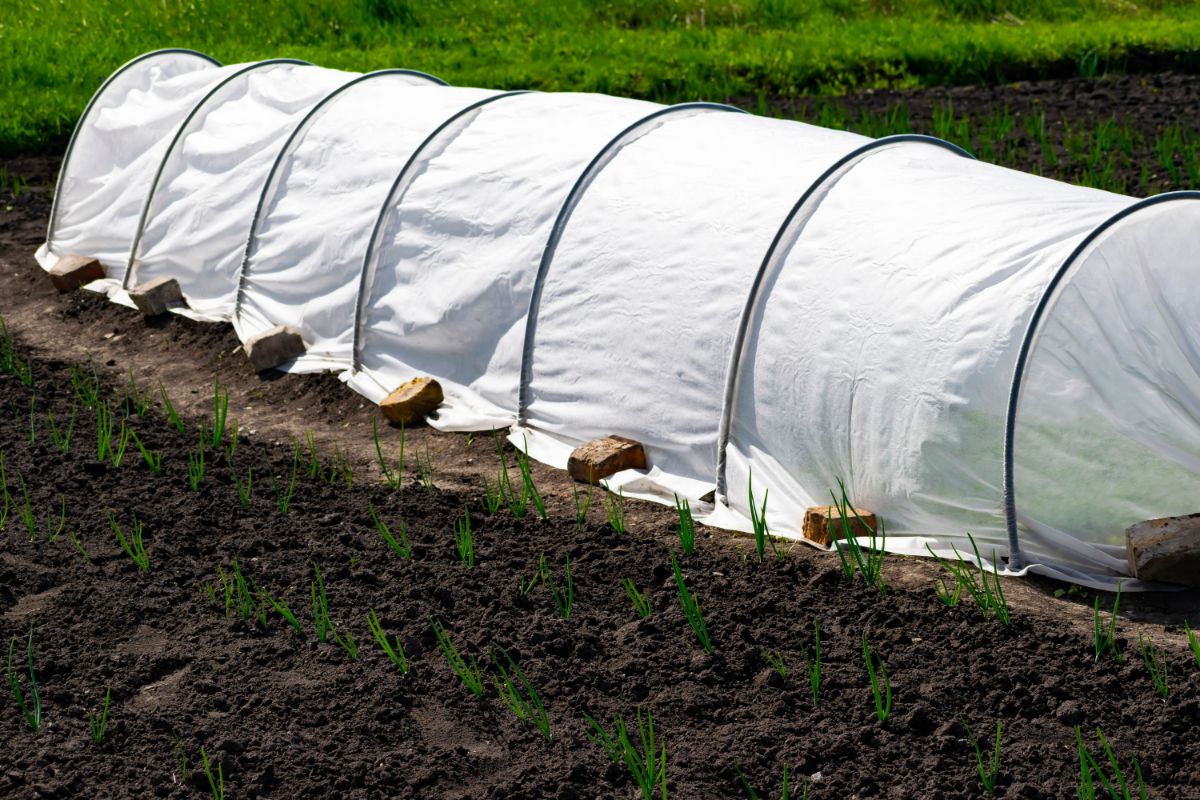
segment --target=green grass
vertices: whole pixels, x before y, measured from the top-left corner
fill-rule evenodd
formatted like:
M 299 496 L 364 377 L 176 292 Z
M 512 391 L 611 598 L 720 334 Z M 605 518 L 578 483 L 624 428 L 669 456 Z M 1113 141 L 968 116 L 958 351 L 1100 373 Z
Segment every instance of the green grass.
M 162 1 L 76 0 L 9 5 L 0 27 L 0 154 L 31 148 L 68 134 L 93 91 L 118 65 L 145 51 L 171 46 L 196 48 L 228 63 L 278 56 L 300 57 L 327 66 L 359 71 L 400 66 L 426 70 L 458 85 L 606 92 L 667 102 L 814 91 L 826 93 L 867 87 L 1003 81 L 1048 74 L 1092 74 L 1119 67 L 1131 56 L 1175 63 L 1195 62 L 1200 32 L 1200 8 L 1184 0 L 1142 0 L 1136 4 L 1086 0 L 900 0 L 887 3 L 855 0 L 568 0 L 525 2 L 514 0 L 314 0 L 304 3 L 276 0 L 244 5 L 230 0 Z

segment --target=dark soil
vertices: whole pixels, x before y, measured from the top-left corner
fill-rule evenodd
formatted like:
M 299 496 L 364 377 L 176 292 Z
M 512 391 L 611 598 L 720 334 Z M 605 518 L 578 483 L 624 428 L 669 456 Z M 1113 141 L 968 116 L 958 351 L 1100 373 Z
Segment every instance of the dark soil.
M 12 700 L 0 697 L 0 797 L 199 797 L 211 794 L 200 767 L 200 748 L 223 770 L 229 797 L 640 797 L 628 774 L 585 736 L 585 712 L 610 729 L 614 713 L 636 730 L 636 709 L 652 710 L 657 743 L 666 747 L 670 797 L 748 797 L 737 778 L 738 764 L 762 797 L 778 797 L 784 764 L 791 767 L 793 796 L 809 781 L 812 798 L 982 796 L 966 720 L 987 749 L 1003 720 L 999 797 L 1073 797 L 1079 773 L 1075 727 L 1100 763 L 1099 726 L 1131 780 L 1136 756 L 1152 797 L 1200 797 L 1200 668 L 1185 644 L 1181 623 L 1200 625 L 1196 593 L 1122 598 L 1117 630 L 1125 661 L 1093 657 L 1091 594 L 1033 579 L 1004 581 L 1014 620 L 1007 628 L 970 605 L 946 608 L 929 587 L 936 568 L 926 560 L 887 559 L 887 593 L 842 578 L 836 558 L 798 546 L 760 565 L 747 539 L 702 529 L 695 555 L 680 556 L 671 509 L 630 503 L 628 534 L 612 531 L 598 500 L 582 530 L 573 523 L 571 486 L 556 472 L 534 465 L 552 519 L 484 513 L 480 479 L 500 466 L 489 438 L 409 431 L 409 449 L 432 452 L 435 489 L 421 487 L 410 470 L 399 492 L 380 484 L 370 433 L 373 411 L 331 377 L 254 375 L 229 328 L 175 319 L 153 323 L 86 292 L 58 297 L 29 257 L 43 235 L 57 158 L 31 155 L 9 165 L 29 179 L 31 190 L 0 206 L 0 312 L 16 334 L 18 355 L 33 361 L 36 439 L 30 442 L 31 390 L 11 375 L 0 375 L 0 444 L 11 507 L 0 540 L 0 644 L 14 636 L 13 667 L 22 681 L 25 638 L 32 628 L 34 666 L 43 702 L 43 727 L 31 731 Z M 147 447 L 162 454 L 163 476 L 154 476 L 131 443 L 119 468 L 97 461 L 95 413 L 79 406 L 69 454 L 53 446 L 48 414 L 61 426 L 73 413 L 70 364 L 86 364 L 90 353 L 112 408 L 120 408 L 132 367 L 144 392 L 162 381 L 187 423 L 183 435 L 169 425 L 158 404 L 129 423 Z M 297 633 L 272 611 L 264 628 L 203 593 L 236 558 L 250 581 L 288 603 L 301 623 Z M 241 436 L 232 460 L 209 449 L 200 491 L 189 489 L 186 466 L 211 408 L 212 379 L 227 387 Z M 505 647 L 545 702 L 553 738 L 548 741 L 504 706 L 493 683 L 495 647 Z M 362 649 L 357 661 L 335 643 L 318 644 L 310 608 L 315 564 L 325 578 L 332 621 Z M 302 462 L 290 511 L 281 515 L 271 481 L 290 483 L 293 437 L 302 441 L 314 430 L 326 478 L 309 477 Z M 454 674 L 434 638 L 431 619 L 441 620 L 460 651 L 479 662 L 486 690 L 476 698 Z M 545 585 L 521 592 L 542 554 L 560 584 L 569 555 L 575 584 L 572 616 L 564 620 Z M 682 616 L 671 566 L 674 554 L 699 601 L 715 648 L 706 653 Z M 878 723 L 862 651 L 862 636 L 885 662 L 894 693 L 891 717 Z M 1140 630 L 1164 648 L 1170 667 L 1170 701 L 1156 694 L 1137 647 Z M 135 513 L 144 526 L 150 569 L 141 573 L 117 543 L 107 512 L 127 534 Z M 397 530 L 404 520 L 415 553 L 406 561 L 387 548 L 371 521 L 368 502 Z M 405 648 L 411 670 L 403 676 L 370 636 L 368 608 Z M 823 673 L 820 702 L 813 704 L 801 653 L 820 623 Z M 476 541 L 476 566 L 460 564 L 452 528 L 469 510 Z M 619 582 L 626 576 L 647 593 L 654 612 L 640 621 Z M 89 739 L 87 717 L 98 712 L 110 687 L 109 729 L 99 746 Z M 327 477 L 337 451 L 354 467 L 353 487 Z M 1170 112 L 1132 86 L 1138 117 Z M 1176 115 L 1195 114 L 1195 83 L 1178 90 Z M 234 480 L 254 469 L 251 505 L 242 508 Z M 763 650 L 780 653 L 790 671 L 784 681 L 767 663 Z M 61 503 L 65 501 L 65 529 L 51 542 Z M 930 93 L 907 97 L 917 118 Z M 36 533 L 25 528 L 25 484 Z

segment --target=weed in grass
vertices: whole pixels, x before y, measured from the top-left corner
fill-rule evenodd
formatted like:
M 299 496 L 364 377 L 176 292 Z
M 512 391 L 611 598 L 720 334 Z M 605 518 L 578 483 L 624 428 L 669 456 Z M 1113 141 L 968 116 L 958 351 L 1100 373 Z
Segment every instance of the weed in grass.
M 602 747 L 615 765 L 624 764 L 629 770 L 644 800 L 652 800 L 656 788 L 661 787 L 661 799 L 665 800 L 667 796 L 666 746 L 656 747 L 651 709 L 646 709 L 646 719 L 644 724 L 640 705 L 636 710 L 640 746 L 635 746 L 631 739 L 624 718 L 614 714 L 614 729 L 611 735 L 590 715 L 583 714 L 589 729 L 584 731 L 589 740 Z
M 461 562 L 468 568 L 473 568 L 475 561 L 474 539 L 472 534 L 470 513 L 469 508 L 464 507 L 464 517 L 454 522 L 454 535 L 457 549 Z
M 135 432 L 131 428 L 130 435 L 143 459 L 146 464 L 155 476 L 161 476 L 162 472 L 162 465 L 161 467 L 162 456 L 161 452 L 152 452 L 147 449 Z
M 712 652 L 713 646 L 696 597 L 687 587 L 675 557 L 672 554 L 671 559 L 674 576 L 681 605 L 685 616 L 701 644 L 707 652 Z
M 398 527 L 399 538 L 394 534 L 386 523 L 381 519 L 373 505 L 368 500 L 368 508 L 376 529 L 390 549 L 402 558 L 407 560 L 412 558 L 412 549 L 407 536 L 407 528 L 403 520 L 399 520 Z
M 290 479 L 286 490 L 281 493 L 278 481 L 273 470 L 271 471 L 272 485 L 276 501 L 276 506 L 282 516 L 287 516 L 294 496 L 300 460 L 298 443 L 293 440 L 293 456 Z
M 757 507 L 753 487 L 753 477 L 751 472 L 748 483 L 749 505 L 756 550 L 760 564 L 765 560 L 765 550 L 768 542 L 773 551 L 778 555 L 773 538 L 770 534 L 766 518 L 767 501 L 769 496 L 769 489 L 765 492 L 761 508 Z
M 973 731 L 966 721 L 962 719 L 962 723 L 968 734 L 969 739 L 975 751 L 977 763 L 977 773 L 985 791 L 991 794 L 995 794 L 999 771 L 999 766 L 1002 732 L 1002 720 L 997 720 L 995 739 L 990 757 L 985 757 L 981 746 Z
M 233 473 L 233 480 L 238 496 L 240 504 L 244 508 L 248 508 L 252 499 L 253 479 L 253 467 L 248 465 L 244 479 L 237 473 Z
M 89 730 L 91 738 L 95 744 L 100 744 L 104 737 L 106 730 L 110 705 L 111 691 L 110 687 L 106 691 L 103 708 L 100 714 L 95 717 L 88 711 L 88 718 Z
M 575 525 L 577 530 L 582 530 L 586 523 L 587 519 L 587 515 L 591 506 L 593 498 L 594 485 L 589 482 L 587 492 L 582 503 L 580 499 L 580 494 L 576 486 L 572 485 L 575 514 Z
M 1095 729 L 1106 760 L 1112 771 L 1111 776 L 1107 775 L 1095 758 L 1089 751 L 1083 740 L 1080 726 L 1075 726 L 1075 732 L 1080 770 L 1080 781 L 1077 791 L 1077 797 L 1081 800 L 1095 800 L 1097 796 L 1097 781 L 1112 800 L 1132 800 L 1136 797 L 1146 800 L 1147 792 L 1137 757 L 1131 758 L 1137 785 L 1137 795 L 1132 793 L 1131 788 L 1112 748 L 1099 727 Z
M 548 740 L 552 738 L 548 716 L 540 697 L 520 668 L 504 648 L 494 644 L 495 650 L 502 656 L 503 662 L 493 654 L 492 661 L 499 673 L 493 680 L 500 697 L 507 707 L 520 719 L 531 724 Z
M 822 669 L 819 620 L 815 616 L 813 620 L 814 634 L 814 641 L 812 655 L 810 656 L 806 645 L 798 639 L 801 649 L 801 654 L 809 680 L 810 692 L 814 702 L 814 706 L 818 705 L 821 687 Z
M 391 661 L 395 664 L 402 674 L 407 675 L 409 668 L 408 661 L 399 636 L 394 637 L 394 641 L 390 641 L 383 629 L 377 614 L 373 609 L 368 609 L 368 624 L 375 640 Z
M 953 589 L 941 575 L 935 582 L 935 591 L 942 602 L 949 606 L 958 605 L 964 591 L 975 600 L 985 616 L 995 616 L 1004 626 L 1010 623 L 1010 610 L 1006 602 L 998 575 L 997 560 L 994 550 L 992 556 L 992 573 L 990 578 L 973 537 L 969 532 L 967 536 L 972 548 L 980 577 L 978 582 L 968 564 L 954 546 L 957 564 L 952 564 L 934 553 L 927 543 L 926 548 L 939 564 L 950 573 L 954 580 Z
M 432 462 L 431 457 L 431 447 L 427 444 L 424 450 L 424 460 L 422 459 L 421 450 L 418 449 L 416 455 L 416 467 L 418 480 L 421 486 L 428 490 L 434 487 Z
M 228 408 L 228 391 L 220 387 L 218 381 L 214 377 L 213 388 L 213 421 L 210 440 L 211 448 L 215 451 L 220 450 L 226 434 L 226 424 Z
M 214 776 L 211 766 L 204 747 L 201 745 L 200 752 L 204 772 L 210 789 L 211 797 L 215 800 L 224 800 L 225 794 L 225 790 L 223 778 L 223 769 L 220 763 L 216 763 L 216 775 Z
M 786 661 L 782 654 L 778 651 L 771 651 L 764 647 L 760 647 L 760 653 L 765 661 L 780 677 L 782 681 L 787 681 L 788 671 Z
M 33 665 L 32 650 L 33 629 L 31 625 L 27 641 L 27 670 L 29 686 L 27 691 L 22 686 L 22 682 L 13 666 L 13 652 L 17 636 L 10 639 L 7 667 L 7 680 L 12 694 L 27 724 L 36 732 L 40 729 L 42 722 L 42 711 L 40 694 Z
M 1115 627 L 1121 594 L 1121 584 L 1118 583 L 1107 629 L 1101 624 L 1099 610 L 1099 596 L 1095 597 L 1093 619 L 1094 647 L 1094 661 L 1098 662 L 1102 655 L 1110 651 L 1118 663 L 1123 663 L 1123 657 L 1116 640 L 1115 633 Z
M 677 527 L 677 532 L 683 554 L 688 555 L 694 553 L 696 531 L 689 500 L 685 499 L 681 500 L 678 495 L 675 495 L 675 503 L 679 521 Z
M 430 622 L 436 638 L 452 669 L 460 678 L 466 687 L 477 697 L 483 695 L 483 681 L 477 664 L 473 656 L 469 665 L 459 652 L 439 620 L 431 618 Z
M 69 454 L 71 440 L 73 435 L 78 408 L 77 404 L 73 403 L 69 420 L 65 430 L 61 429 L 52 411 L 47 411 L 51 440 L 63 456 Z
M 871 688 L 877 719 L 882 725 L 890 715 L 892 708 L 892 689 L 884 660 L 871 651 L 865 631 L 862 638 L 862 652 L 871 683 Z
M 372 419 L 372 431 L 377 459 L 386 482 L 389 487 L 393 489 L 401 488 L 403 473 L 405 466 L 404 452 L 405 448 L 405 428 L 402 422 L 400 428 L 399 453 L 395 468 L 391 468 L 384 456 L 378 430 L 378 416 Z
M 1165 701 L 1169 696 L 1168 667 L 1165 650 L 1159 649 L 1150 639 L 1145 637 L 1139 631 L 1139 644 L 1143 660 L 1155 689 Z
M 630 578 L 627 577 L 622 580 L 622 585 L 639 618 L 648 618 L 652 612 L 651 604 L 648 599 L 647 593 L 640 592 Z
M 110 511 L 108 515 L 110 527 L 115 534 L 120 545 L 124 551 L 141 571 L 149 571 L 149 557 L 144 545 L 142 524 L 136 514 L 132 514 L 131 535 L 127 538 L 117 523 L 114 513 Z
M 1189 645 L 1196 661 L 1200 666 L 1200 640 L 1190 626 L 1189 622 L 1185 620 L 1184 625 Z
M 735 771 L 738 777 L 739 781 L 751 800 L 760 800 L 760 796 L 750 783 L 739 765 L 735 763 Z M 782 773 L 780 800 L 790 800 L 791 794 L 789 783 L 789 776 L 790 768 L 785 764 Z M 808 800 L 809 794 L 809 786 L 806 782 L 801 796 L 801 800 Z
M 868 585 L 876 588 L 881 595 L 886 593 L 886 585 L 881 574 L 884 565 L 886 541 L 886 531 L 882 521 L 878 522 L 878 532 L 864 521 L 850 502 L 843 482 L 839 477 L 838 482 L 841 497 L 830 492 L 841 521 L 842 535 L 841 540 L 835 539 L 833 543 L 847 580 L 853 580 L 856 571 L 861 574 Z M 850 514 L 856 520 L 860 529 L 867 529 L 869 536 L 869 544 L 865 551 L 856 533 L 851 530 Z
M 606 511 L 608 524 L 617 535 L 622 535 L 626 532 L 625 509 L 625 500 L 623 494 L 623 487 L 619 488 L 618 493 L 613 493 L 607 488 L 602 498 Z
M 206 444 L 203 435 L 201 431 L 198 448 L 195 450 L 189 450 L 188 459 L 188 468 L 187 472 L 189 485 L 192 491 L 198 491 L 204 477 L 205 471 Z
M 161 381 L 160 380 L 158 387 L 164 410 L 170 423 L 182 434 L 185 430 L 185 426 L 182 420 L 177 413 Z

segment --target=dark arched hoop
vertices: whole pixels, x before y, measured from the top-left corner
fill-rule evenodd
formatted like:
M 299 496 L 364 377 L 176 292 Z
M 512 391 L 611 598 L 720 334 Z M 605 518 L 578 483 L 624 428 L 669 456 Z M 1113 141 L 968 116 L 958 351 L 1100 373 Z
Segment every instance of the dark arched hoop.
M 415 149 L 393 183 L 376 219 L 364 257 L 360 278 L 354 321 L 352 353 L 352 368 L 356 371 L 361 369 L 361 351 L 367 308 L 377 266 L 375 262 L 379 241 L 389 210 L 394 202 L 404 194 L 418 174 L 418 167 L 425 152 L 447 137 L 455 136 L 467 126 L 478 111 L 491 103 L 531 93 L 525 89 L 490 96 L 468 105 L 445 120 Z
M 54 194 L 48 223 L 46 241 L 48 245 L 52 242 L 58 207 L 58 197 L 78 136 L 98 100 L 118 78 L 133 67 L 146 61 L 164 55 L 187 55 L 196 57 L 216 67 L 223 66 L 220 62 L 204 53 L 184 48 L 166 48 L 145 53 L 132 59 L 121 66 L 106 79 L 90 99 L 74 128 L 61 163 Z
M 402 76 L 415 77 L 440 86 L 448 86 L 446 82 L 439 78 L 420 71 L 399 68 L 374 71 L 360 76 L 336 88 L 318 102 L 296 126 L 280 150 L 270 169 L 255 209 L 238 274 L 238 288 L 233 315 L 236 320 L 241 309 L 247 280 L 247 271 L 257 238 L 257 233 L 265 207 L 277 184 L 279 169 L 297 142 L 305 136 L 311 126 L 328 106 L 352 88 L 368 81 L 389 76 Z
M 654 112 L 634 122 L 606 143 L 584 169 L 568 194 L 557 216 L 546 243 L 532 290 L 524 337 L 518 397 L 518 424 L 525 424 L 532 376 L 532 360 L 537 317 L 540 307 L 544 283 L 560 240 L 575 208 L 595 178 L 625 146 L 648 134 L 673 118 L 685 118 L 703 113 L 718 112 L 747 113 L 740 109 L 729 105 L 705 102 L 691 102 L 673 105 Z
M 832 187 L 843 176 L 872 153 L 893 145 L 911 143 L 935 146 L 974 160 L 973 155 L 959 146 L 938 138 L 917 134 L 899 134 L 872 141 L 852 151 L 833 164 L 810 185 L 790 211 L 774 237 L 754 277 L 740 318 L 727 369 L 718 442 L 715 497 L 722 504 L 727 494 L 727 450 L 732 428 L 733 410 L 740 387 L 740 374 L 748 332 L 759 315 L 767 279 L 780 269 L 811 213 L 820 203 L 822 191 Z
M 1003 499 L 1010 553 L 1008 565 L 1010 570 L 1021 570 L 1025 565 L 1019 542 L 1014 482 L 1014 453 L 1016 420 L 1025 373 L 1039 332 L 1039 325 L 1057 299 L 1057 291 L 1074 267 L 1082 254 L 1105 233 L 1130 216 L 1148 208 L 1168 202 L 1183 200 L 1200 200 L 1200 191 L 1187 190 L 1160 194 L 1129 205 L 1100 224 L 1079 243 L 1049 281 L 1033 311 L 1018 353 L 1008 400 L 1003 453 Z

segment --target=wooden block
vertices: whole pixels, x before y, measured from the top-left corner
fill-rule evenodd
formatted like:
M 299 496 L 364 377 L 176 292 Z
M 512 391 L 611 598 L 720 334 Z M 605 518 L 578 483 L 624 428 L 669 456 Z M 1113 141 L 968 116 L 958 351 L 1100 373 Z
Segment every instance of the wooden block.
M 568 473 L 576 481 L 597 484 L 602 480 L 618 472 L 628 469 L 647 469 L 647 462 L 643 446 L 638 441 L 615 435 L 606 438 L 594 440 L 578 447 L 571 453 L 568 463 Z
M 417 377 L 403 384 L 388 395 L 380 404 L 380 410 L 389 421 L 406 425 L 422 420 L 437 409 L 444 400 L 443 390 L 435 379 L 428 377 Z
M 244 349 L 254 369 L 260 372 L 277 367 L 287 361 L 305 353 L 305 345 L 299 332 L 289 326 L 277 325 L 261 333 L 251 337 L 244 343 Z
M 1140 522 L 1126 529 L 1127 556 L 1130 572 L 1139 579 L 1176 583 L 1200 588 L 1200 513 L 1185 516 L 1162 518 Z
M 146 316 L 156 316 L 165 313 L 170 306 L 184 304 L 184 299 L 178 282 L 172 278 L 160 277 L 139 285 L 129 293 L 130 298 L 141 312 Z
M 70 255 L 60 259 L 49 271 L 50 280 L 60 293 L 71 292 L 86 284 L 105 277 L 104 268 L 98 260 L 93 258 L 74 255 Z
M 826 506 L 811 507 L 806 510 L 803 521 L 802 534 L 804 538 L 823 546 L 829 546 L 834 539 L 843 539 L 845 532 L 838 506 Z M 848 523 L 850 535 L 861 540 L 869 538 L 879 527 L 874 514 L 867 510 L 855 507 L 848 510 Z

